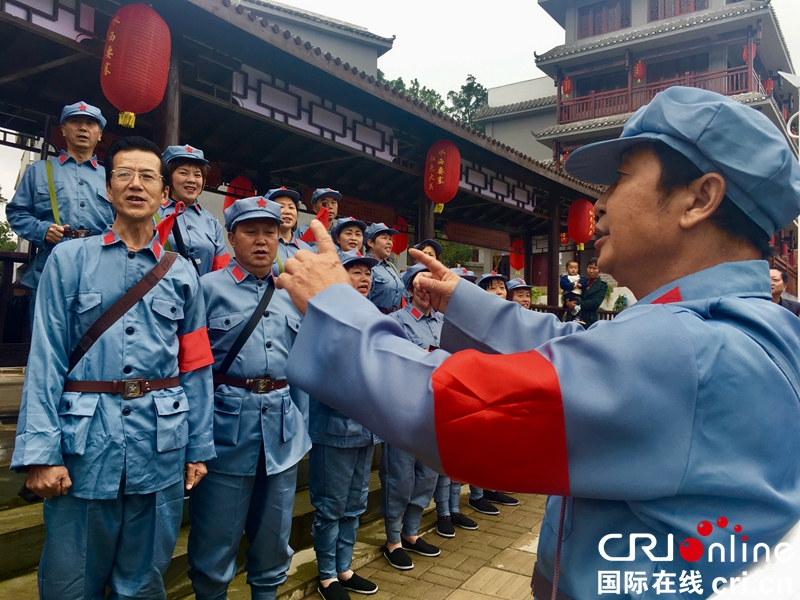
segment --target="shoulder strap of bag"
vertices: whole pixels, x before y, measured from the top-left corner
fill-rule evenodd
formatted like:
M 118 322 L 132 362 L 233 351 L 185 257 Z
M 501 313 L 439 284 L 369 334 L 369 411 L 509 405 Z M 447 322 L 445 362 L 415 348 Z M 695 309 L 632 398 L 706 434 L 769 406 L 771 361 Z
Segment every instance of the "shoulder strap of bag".
M 251 335 L 267 308 L 274 293 L 275 287 L 271 277 L 267 277 L 268 287 L 250 318 L 243 329 L 238 336 L 229 350 L 217 372 L 222 375 L 226 375 L 233 361 L 239 353 L 244 345 Z
M 50 199 L 51 207 L 55 223 L 60 226 L 61 225 L 55 189 L 54 181 L 53 168 L 51 160 L 47 158 L 46 162 L 46 174 Z
M 153 288 L 166 274 L 171 268 L 177 259 L 178 254 L 171 252 L 166 252 L 161 261 L 96 320 L 88 329 L 70 356 L 69 363 L 69 372 L 71 372 L 80 360 L 103 333 L 126 313 Z

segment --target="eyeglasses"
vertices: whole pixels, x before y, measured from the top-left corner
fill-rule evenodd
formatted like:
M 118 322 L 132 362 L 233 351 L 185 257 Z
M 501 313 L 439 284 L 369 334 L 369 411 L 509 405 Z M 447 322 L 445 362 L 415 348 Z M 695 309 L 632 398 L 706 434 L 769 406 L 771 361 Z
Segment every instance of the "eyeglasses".
M 111 171 L 111 175 L 118 181 L 122 183 L 128 183 L 132 181 L 137 174 L 144 186 L 152 186 L 160 182 L 163 178 L 160 174 L 154 171 L 144 171 L 140 172 L 125 168 L 118 168 Z

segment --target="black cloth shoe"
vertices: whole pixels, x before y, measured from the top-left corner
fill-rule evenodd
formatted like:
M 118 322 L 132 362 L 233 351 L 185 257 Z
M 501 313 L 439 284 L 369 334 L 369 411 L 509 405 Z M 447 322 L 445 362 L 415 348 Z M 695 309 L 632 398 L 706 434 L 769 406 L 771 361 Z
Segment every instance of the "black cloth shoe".
M 464 515 L 459 512 L 451 514 L 451 521 L 453 525 L 464 529 L 471 530 L 478 530 L 478 524 Z
M 479 512 L 483 514 L 490 515 L 499 515 L 499 510 L 484 497 L 478 499 L 474 499 L 470 498 L 468 503 L 470 507 Z
M 485 490 L 484 493 L 484 498 L 490 502 L 496 504 L 507 506 L 514 506 L 519 505 L 519 501 L 516 499 L 501 492 Z
M 378 586 L 374 583 L 354 573 L 348 580 L 339 579 L 339 582 L 344 589 L 360 594 L 369 595 L 376 593 L 378 590 Z
M 418 537 L 417 541 L 413 544 L 404 538 L 402 538 L 402 545 L 403 549 L 412 552 L 422 555 L 422 556 L 433 557 L 439 556 L 441 552 L 440 549 L 426 542 L 420 537 Z
M 414 565 L 411 559 L 406 552 L 402 548 L 398 548 L 390 552 L 385 544 L 381 549 L 384 556 L 393 567 L 402 570 L 414 569 Z
M 437 518 L 436 529 L 437 534 L 443 537 L 447 538 L 451 538 L 455 537 L 455 532 L 453 526 L 451 522 L 451 516 L 440 516 Z
M 338 581 L 333 581 L 327 587 L 323 587 L 321 582 L 318 587 L 318 591 L 325 600 L 350 600 L 350 596 Z

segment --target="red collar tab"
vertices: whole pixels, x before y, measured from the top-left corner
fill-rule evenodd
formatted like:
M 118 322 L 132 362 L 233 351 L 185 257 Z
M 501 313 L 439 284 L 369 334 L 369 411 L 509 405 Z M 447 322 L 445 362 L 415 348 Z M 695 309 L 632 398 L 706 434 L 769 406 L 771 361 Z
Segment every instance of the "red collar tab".
M 158 261 L 160 259 L 163 249 L 158 240 L 158 236 L 156 235 L 153 242 L 152 249 L 153 253 Z
M 230 271 L 233 277 L 238 284 L 246 278 L 246 274 L 243 269 L 240 268 L 238 264 L 234 264 Z
M 58 158 L 59 163 L 63 165 L 69 158 L 69 156 L 67 152 L 62 150 L 62 151 Z
M 363 257 L 362 253 L 358 250 L 356 250 L 356 256 L 359 257 Z
M 416 307 L 412 307 L 410 312 L 417 320 L 421 319 L 423 315 L 422 314 Z
M 678 302 L 682 301 L 682 298 L 679 287 L 676 287 L 666 293 L 658 298 L 652 301 L 651 304 L 666 304 Z
M 103 237 L 103 245 L 106 246 L 112 244 L 118 240 L 117 236 L 113 230 L 109 230 Z
M 90 163 L 94 169 L 98 168 L 99 164 L 97 159 L 96 156 L 94 156 L 90 159 Z

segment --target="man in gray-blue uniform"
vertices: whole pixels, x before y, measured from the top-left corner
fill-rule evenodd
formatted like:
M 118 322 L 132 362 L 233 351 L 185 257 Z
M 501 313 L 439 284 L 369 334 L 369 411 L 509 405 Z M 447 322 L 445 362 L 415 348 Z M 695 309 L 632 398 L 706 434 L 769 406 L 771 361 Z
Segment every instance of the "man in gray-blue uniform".
M 412 455 L 394 446 L 384 443 L 382 448 L 380 475 L 382 487 L 382 512 L 384 516 L 387 542 L 382 549 L 384 555 L 393 567 L 403 570 L 412 569 L 414 564 L 406 552 L 413 552 L 425 556 L 437 556 L 441 553 L 438 548 L 419 537 L 418 532 L 423 512 L 430 503 L 439 475 Z M 391 315 L 400 325 L 407 338 L 420 347 L 431 352 L 439 346 L 442 326 L 442 317 L 431 308 L 429 293 L 413 290 L 413 280 L 422 273 L 429 277 L 429 270 L 421 264 L 416 264 L 403 273 L 403 282 L 411 295 L 411 303 Z
M 339 202 L 342 198 L 342 194 L 338 191 L 330 188 L 318 188 L 313 193 L 311 199 L 311 208 L 317 215 L 324 206 L 329 211 L 327 229 L 330 234 L 335 224 L 338 213 Z M 302 237 L 308 232 L 309 226 L 306 225 L 299 228 L 297 233 L 298 237 Z M 307 243 L 316 249 L 316 242 L 310 241 Z
M 390 314 L 400 309 L 403 305 L 403 295 L 405 288 L 402 279 L 395 266 L 389 259 L 392 248 L 392 239 L 399 231 L 388 227 L 383 223 L 372 223 L 365 232 L 365 244 L 367 251 L 367 255 L 375 257 L 380 262 L 372 269 L 372 287 L 368 298 L 383 314 Z
M 38 574 L 42 600 L 80 600 L 102 598 L 107 586 L 112 598 L 166 599 L 163 576 L 170 562 L 181 524 L 185 470 L 188 490 L 207 472 L 203 462 L 213 458 L 211 354 L 205 323 L 205 305 L 195 270 L 188 261 L 164 250 L 152 228 L 153 215 L 167 196 L 161 150 L 143 137 L 118 138 L 107 150 L 107 192 L 117 213 L 112 229 L 79 243 L 58 244 L 44 268 L 39 288 L 42 302 L 38 303 L 11 467 L 28 473 L 26 487 L 44 499 L 44 520 L 47 532 Z M 150 287 L 129 310 L 116 311 L 118 301 L 144 282 Z M 106 329 L 97 333 L 96 325 L 105 323 Z
M 100 234 L 114 221 L 114 210 L 107 198 L 105 172 L 93 152 L 101 139 L 106 120 L 99 109 L 84 102 L 78 102 L 63 108 L 60 119 L 61 127 L 67 146 L 58 156 L 34 163 L 26 170 L 13 198 L 6 208 L 7 219 L 13 231 L 36 246 L 39 250 L 20 282 L 31 290 L 30 314 L 32 323 L 35 306 L 35 295 L 44 266 L 54 246 L 63 240 L 81 238 Z
M 190 499 L 191 527 L 188 546 L 189 576 L 198 600 L 223 600 L 236 571 L 236 558 L 243 530 L 249 542 L 246 567 L 253 600 L 274 600 L 278 586 L 285 581 L 293 552 L 289 543 L 299 461 L 312 446 L 307 431 L 308 395 L 286 384 L 284 366 L 302 319 L 285 291 L 274 289 L 272 270 L 278 247 L 281 206 L 260 196 L 235 201 L 225 212 L 225 224 L 235 257 L 225 269 L 204 275 L 200 281 L 207 305 L 207 322 L 214 359 L 214 436 L 217 458 L 208 464 L 209 473 Z

